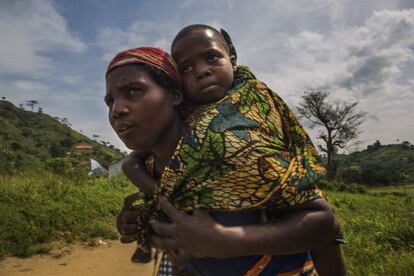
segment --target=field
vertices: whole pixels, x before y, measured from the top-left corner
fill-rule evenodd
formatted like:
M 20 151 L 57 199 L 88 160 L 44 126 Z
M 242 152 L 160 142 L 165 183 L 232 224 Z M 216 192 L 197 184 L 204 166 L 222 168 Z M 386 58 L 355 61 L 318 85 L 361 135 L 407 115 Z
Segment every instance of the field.
M 404 187 L 404 185 L 394 186 L 381 187 L 373 188 L 368 191 L 371 193 L 393 193 L 406 194 L 412 196 L 414 196 L 414 184 L 409 184 Z
M 388 194 L 360 194 L 338 193 L 328 194 L 330 202 L 339 218 L 347 242 L 343 247 L 345 257 L 348 270 L 350 275 L 414 275 L 414 200 L 411 196 Z
M 23 175 L 0 179 L 0 254 L 4 257 L 12 255 L 26 257 L 36 253 L 48 253 L 51 248 L 51 242 L 58 240 L 69 244 L 79 240 L 93 245 L 97 237 L 117 239 L 114 223 L 115 217 L 122 204 L 123 197 L 135 190 L 124 178 L 104 179 L 91 179 L 80 183 L 49 174 L 40 175 Z M 343 247 L 349 275 L 413 275 L 414 259 L 414 201 L 412 193 L 412 184 L 407 189 L 409 195 L 401 194 L 401 189 L 375 189 L 366 194 L 358 194 L 331 192 L 327 194 L 330 202 L 339 218 L 347 242 Z

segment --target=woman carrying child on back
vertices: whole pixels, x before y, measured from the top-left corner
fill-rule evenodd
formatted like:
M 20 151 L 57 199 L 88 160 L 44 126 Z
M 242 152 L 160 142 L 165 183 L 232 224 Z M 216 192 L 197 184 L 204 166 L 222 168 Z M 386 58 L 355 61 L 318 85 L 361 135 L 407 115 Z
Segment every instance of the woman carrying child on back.
M 304 273 L 311 273 L 310 260 L 306 250 L 319 247 L 335 238 L 335 229 L 333 216 L 314 184 L 323 171 L 315 160 L 315 151 L 308 137 L 285 104 L 262 83 L 257 81 L 245 67 L 234 68 L 236 58 L 230 56 L 228 46 L 223 38 L 209 28 L 198 27 L 183 30 L 175 39 L 172 51 L 181 69 L 187 99 L 194 105 L 211 104 L 195 112 L 190 120 L 186 132 L 172 121 L 167 124 L 154 124 L 153 128 L 165 126 L 164 130 L 155 131 L 165 135 L 159 139 L 144 139 L 152 142 L 145 146 L 131 142 L 135 135 L 145 136 L 146 128 L 133 126 L 134 119 L 127 107 L 128 101 L 121 98 L 117 103 L 117 110 L 113 111 L 116 101 L 107 101 L 110 108 L 110 120 L 122 140 L 132 149 L 152 151 L 157 161 L 157 151 L 168 148 L 158 166 L 160 177 L 163 165 L 166 165 L 160 185 L 156 187 L 156 195 L 141 218 L 140 225 L 147 234 L 146 224 L 151 217 L 157 217 L 156 204 L 160 195 L 166 196 L 178 208 L 189 211 L 202 207 L 211 211 L 215 220 L 228 227 L 221 239 L 227 241 L 228 248 L 223 248 L 224 254 L 211 254 L 211 257 L 223 257 L 255 255 L 257 256 L 217 259 L 208 258 L 192 260 L 187 266 L 190 270 L 200 272 L 204 275 L 272 275 L 299 270 Z M 118 64 L 119 68 L 109 66 L 107 78 L 108 89 L 107 98 L 113 99 L 117 89 L 115 84 L 127 74 L 127 69 L 120 71 L 127 62 L 120 62 L 115 59 L 112 64 Z M 287 216 L 276 216 L 277 222 L 259 225 L 261 209 L 270 214 L 277 214 L 288 209 L 292 212 Z M 156 115 L 152 109 L 147 115 L 136 111 L 133 116 L 149 119 L 151 115 L 167 118 L 165 114 L 175 109 L 158 109 Z M 155 185 L 145 174 L 137 175 L 138 170 L 134 170 L 132 179 L 139 180 L 137 184 L 148 187 Z M 154 230 L 162 236 L 167 233 L 165 224 L 158 222 L 153 225 Z M 310 239 L 303 238 L 318 232 L 323 236 Z M 121 115 L 129 118 L 126 123 L 117 123 Z M 180 244 L 171 242 L 171 248 L 180 249 Z M 139 241 L 146 245 L 147 237 L 141 236 Z M 254 241 L 261 245 L 252 250 L 251 246 Z M 253 235 L 239 236 L 241 230 Z M 171 126 L 176 128 L 169 140 Z M 179 142 L 180 133 L 185 137 Z M 165 140 L 169 143 L 156 143 Z M 275 256 L 288 253 L 292 255 Z M 142 97 L 141 102 L 149 98 Z M 263 256 L 259 254 L 273 254 Z

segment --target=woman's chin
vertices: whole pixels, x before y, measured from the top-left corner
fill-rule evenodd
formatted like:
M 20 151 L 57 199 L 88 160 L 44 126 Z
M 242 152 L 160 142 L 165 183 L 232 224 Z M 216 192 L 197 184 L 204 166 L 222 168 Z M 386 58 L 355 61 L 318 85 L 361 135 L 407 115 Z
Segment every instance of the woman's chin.
M 150 147 L 149 143 L 148 143 L 141 141 L 142 142 L 134 141 L 129 141 L 123 140 L 124 144 L 131 150 L 139 151 L 146 150 Z

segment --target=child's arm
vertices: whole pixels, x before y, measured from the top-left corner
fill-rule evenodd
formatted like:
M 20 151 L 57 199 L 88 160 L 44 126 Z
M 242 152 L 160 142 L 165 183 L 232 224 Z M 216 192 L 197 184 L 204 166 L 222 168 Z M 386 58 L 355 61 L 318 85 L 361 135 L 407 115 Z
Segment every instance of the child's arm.
M 139 152 L 133 151 L 124 161 L 122 164 L 122 169 L 124 173 L 133 184 L 138 187 L 140 191 L 146 194 L 152 194 L 156 185 L 157 185 L 157 181 L 148 174 L 147 169 L 144 161 L 148 158 L 149 154 L 148 152 Z
M 328 276 L 332 275 L 339 276 L 347 276 L 344 260 L 341 249 L 340 244 L 345 242 L 343 240 L 343 235 L 340 229 L 338 222 L 335 217 L 336 224 L 336 228 L 338 232 L 334 241 L 330 241 L 322 246 L 318 246 L 317 248 L 312 248 L 310 251 L 314 265 L 317 271 L 319 276 Z M 302 206 L 297 206 L 274 211 L 264 216 L 267 224 L 272 222 L 267 220 L 275 219 L 284 215 L 302 210 L 307 210 Z
M 347 275 L 344 261 L 343 257 L 339 243 L 334 242 L 317 249 L 312 249 L 311 254 L 315 267 L 318 273 L 318 275 L 323 276 L 327 275 L 328 276 L 332 275 L 341 276 L 345 276 Z

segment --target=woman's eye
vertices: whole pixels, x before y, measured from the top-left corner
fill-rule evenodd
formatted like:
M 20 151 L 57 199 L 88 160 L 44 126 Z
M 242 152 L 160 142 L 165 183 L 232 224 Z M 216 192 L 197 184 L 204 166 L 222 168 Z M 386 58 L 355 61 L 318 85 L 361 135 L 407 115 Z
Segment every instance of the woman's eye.
M 190 65 L 186 65 L 181 67 L 181 71 L 184 73 L 187 73 L 191 71 L 192 67 Z
M 105 102 L 108 107 L 111 107 L 113 103 L 113 99 L 111 98 L 107 98 L 106 97 Z
M 128 90 L 128 96 L 135 96 L 142 95 L 144 91 L 142 89 L 138 88 L 132 88 Z

